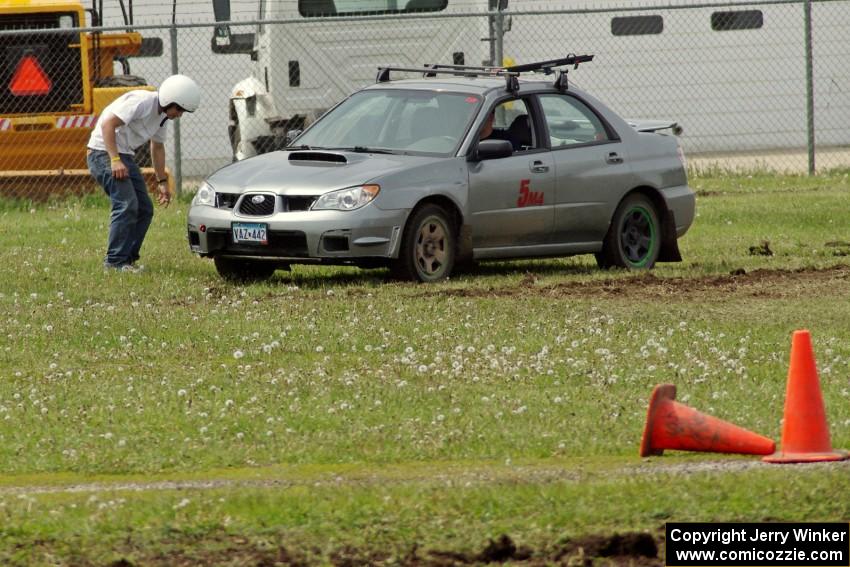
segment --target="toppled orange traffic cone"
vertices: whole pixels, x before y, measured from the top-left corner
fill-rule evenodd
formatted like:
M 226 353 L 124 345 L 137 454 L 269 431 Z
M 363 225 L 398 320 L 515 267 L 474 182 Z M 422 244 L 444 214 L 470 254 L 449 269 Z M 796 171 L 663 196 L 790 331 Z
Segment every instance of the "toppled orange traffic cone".
M 764 462 L 779 463 L 837 461 L 849 458 L 845 451 L 833 451 L 831 443 L 809 331 L 799 330 L 793 333 L 785 402 L 781 446 L 781 451 L 764 458 Z
M 675 401 L 676 387 L 671 384 L 662 384 L 655 387 L 652 393 L 647 413 L 647 418 L 640 449 L 640 456 L 661 455 L 664 449 L 674 449 L 690 451 L 767 455 L 775 451 L 775 441 L 714 417 L 706 415 Z

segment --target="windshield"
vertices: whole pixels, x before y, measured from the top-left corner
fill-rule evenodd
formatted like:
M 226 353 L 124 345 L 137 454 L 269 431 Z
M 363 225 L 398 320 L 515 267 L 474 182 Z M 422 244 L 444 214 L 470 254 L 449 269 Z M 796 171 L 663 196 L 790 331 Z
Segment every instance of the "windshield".
M 293 146 L 300 146 L 398 151 L 402 153 L 426 153 L 448 155 L 455 151 L 481 103 L 480 97 L 466 94 L 416 90 L 369 90 L 356 93 L 335 108 L 293 142 Z

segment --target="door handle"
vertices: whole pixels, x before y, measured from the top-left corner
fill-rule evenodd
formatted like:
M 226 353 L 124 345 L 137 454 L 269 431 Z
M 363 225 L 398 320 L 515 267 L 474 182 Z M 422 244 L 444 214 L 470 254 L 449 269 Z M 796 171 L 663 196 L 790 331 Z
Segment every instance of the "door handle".
M 623 163 L 624 159 L 615 152 L 610 152 L 606 157 L 606 162 L 610 164 L 616 164 Z
M 542 161 L 536 160 L 530 163 L 530 171 L 537 173 L 544 173 L 549 171 L 549 166 L 544 164 Z

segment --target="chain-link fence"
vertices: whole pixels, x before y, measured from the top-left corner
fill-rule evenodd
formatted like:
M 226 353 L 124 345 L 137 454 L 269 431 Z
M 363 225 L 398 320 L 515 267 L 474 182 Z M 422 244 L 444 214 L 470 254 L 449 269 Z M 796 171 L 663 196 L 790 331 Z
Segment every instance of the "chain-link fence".
M 681 143 L 692 164 L 816 172 L 850 165 L 850 40 L 850 0 L 787 0 L 707 3 L 682 0 L 665 6 L 612 0 L 596 0 L 576 10 L 569 3 L 514 0 L 506 7 L 495 0 L 409 0 L 403 8 L 394 0 L 262 0 L 248 10 L 249 0 L 234 4 L 226 25 L 214 21 L 212 5 L 195 0 L 181 13 L 153 4 L 137 8 L 131 31 L 101 14 L 99 20 L 60 3 L 54 13 L 41 7 L 34 13 L 0 11 L 0 46 L 5 54 L 0 80 L 0 191 L 37 200 L 48 193 L 92 190 L 85 164 L 85 146 L 97 115 L 115 97 L 142 84 L 152 88 L 177 71 L 195 77 L 203 89 L 202 107 L 169 127 L 166 159 L 179 188 L 190 191 L 205 175 L 233 160 L 279 147 L 289 129 L 299 128 L 351 92 L 374 81 L 377 65 L 419 66 L 430 61 L 472 65 L 501 61 L 506 64 L 558 58 L 570 52 L 595 54 L 595 60 L 570 73 L 570 79 L 606 102 L 624 117 L 674 119 L 682 125 Z

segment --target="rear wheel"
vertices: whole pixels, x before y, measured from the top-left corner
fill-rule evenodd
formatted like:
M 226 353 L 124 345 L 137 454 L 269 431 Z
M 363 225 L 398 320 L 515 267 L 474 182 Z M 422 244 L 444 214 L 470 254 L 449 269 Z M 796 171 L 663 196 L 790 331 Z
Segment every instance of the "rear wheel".
M 264 281 L 270 278 L 278 267 L 276 264 L 270 262 L 246 260 L 234 258 L 214 257 L 214 263 L 217 271 L 221 277 L 229 281 L 248 282 Z
M 457 236 L 449 215 L 441 206 L 429 204 L 415 211 L 406 224 L 398 259 L 393 263 L 392 270 L 394 275 L 399 278 L 424 282 L 431 282 L 450 277 L 453 270 L 456 256 Z
M 654 205 L 645 195 L 634 194 L 625 198 L 616 209 L 610 227 L 603 244 L 603 250 L 596 255 L 598 265 L 603 268 L 619 267 L 630 269 L 648 269 L 653 267 L 658 257 L 661 245 L 661 232 L 658 214 Z

